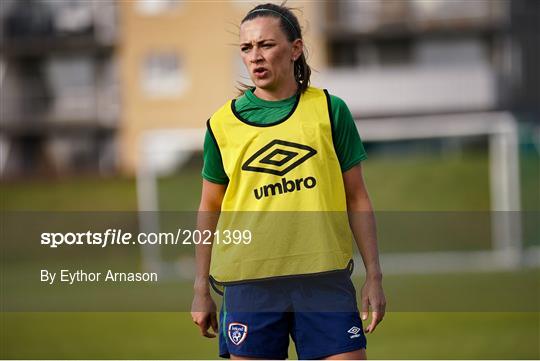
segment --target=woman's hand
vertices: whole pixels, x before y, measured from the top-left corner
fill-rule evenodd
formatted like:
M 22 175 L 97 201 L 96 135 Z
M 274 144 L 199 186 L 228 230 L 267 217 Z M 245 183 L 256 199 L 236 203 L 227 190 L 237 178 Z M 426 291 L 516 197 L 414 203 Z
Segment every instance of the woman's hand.
M 209 273 L 212 249 L 212 244 L 204 244 L 201 242 L 195 245 L 196 275 L 193 289 L 194 291 L 194 298 L 192 303 L 191 314 L 194 323 L 198 325 L 203 337 L 214 338 L 217 336 L 207 330 L 211 327 L 217 334 L 218 330 L 218 324 L 216 316 L 216 306 L 210 294 L 209 285 Z M 216 229 L 222 202 L 225 192 L 226 186 L 203 180 L 201 200 L 197 217 L 197 229 L 201 232 L 209 231 L 213 234 Z
M 218 331 L 218 326 L 216 312 L 216 305 L 211 296 L 209 292 L 204 292 L 202 293 L 195 293 L 195 295 L 192 303 L 191 314 L 194 323 L 198 325 L 201 331 L 202 336 L 209 338 L 215 338 Z M 215 334 L 208 331 L 211 326 Z
M 361 290 L 361 317 L 363 321 L 367 320 L 370 306 L 372 311 L 372 316 L 371 323 L 364 330 L 365 333 L 372 333 L 380 322 L 381 322 L 385 314 L 386 302 L 382 285 L 382 281 L 381 277 L 371 278 L 368 276 Z
M 363 179 L 361 163 L 346 171 L 343 176 L 347 200 L 347 208 L 349 216 L 349 222 L 352 230 L 366 270 L 367 277 L 361 291 L 361 317 L 363 321 L 367 320 L 370 307 L 372 311 L 372 320 L 368 327 L 365 328 L 365 333 L 372 333 L 383 318 L 385 313 L 386 302 L 382 286 L 382 273 L 379 261 L 376 223 L 372 205 Z

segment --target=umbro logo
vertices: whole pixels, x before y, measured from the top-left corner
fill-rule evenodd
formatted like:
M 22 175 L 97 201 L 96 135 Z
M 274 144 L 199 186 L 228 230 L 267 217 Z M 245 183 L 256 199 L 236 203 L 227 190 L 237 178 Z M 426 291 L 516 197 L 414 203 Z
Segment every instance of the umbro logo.
M 316 154 L 316 150 L 306 145 L 277 139 L 270 142 L 255 153 L 242 165 L 242 170 L 249 171 L 267 173 L 273 174 L 279 176 L 283 176 Z
M 270 142 L 255 153 L 243 164 L 242 170 L 256 172 L 267 173 L 279 176 L 283 176 L 316 154 L 316 150 L 306 145 L 275 139 Z M 307 177 L 290 180 L 283 178 L 276 183 L 263 185 L 258 189 L 254 189 L 254 197 L 258 200 L 268 197 L 299 191 L 303 189 L 310 189 L 316 187 L 317 181 L 312 175 Z
M 347 332 L 351 334 L 350 338 L 356 338 L 361 336 L 362 335 L 361 332 L 362 331 L 359 327 L 353 326 Z

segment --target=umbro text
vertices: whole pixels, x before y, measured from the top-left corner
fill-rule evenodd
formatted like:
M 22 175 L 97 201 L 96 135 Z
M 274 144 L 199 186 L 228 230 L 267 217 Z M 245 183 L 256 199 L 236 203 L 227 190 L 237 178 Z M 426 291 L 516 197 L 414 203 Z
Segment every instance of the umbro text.
M 286 178 L 282 178 L 280 182 L 269 184 L 259 187 L 259 189 L 254 189 L 254 194 L 256 199 L 259 200 L 265 197 L 280 195 L 284 193 L 288 193 L 305 189 L 310 189 L 315 187 L 317 183 L 316 179 L 310 175 L 309 177 L 296 179 L 292 180 L 287 180 Z

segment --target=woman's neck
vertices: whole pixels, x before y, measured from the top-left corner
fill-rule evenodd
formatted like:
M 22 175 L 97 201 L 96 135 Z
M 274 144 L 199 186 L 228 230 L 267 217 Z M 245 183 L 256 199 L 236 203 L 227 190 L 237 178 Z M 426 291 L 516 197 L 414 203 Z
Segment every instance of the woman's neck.
M 276 101 L 286 99 L 291 97 L 297 93 L 298 89 L 298 85 L 294 79 L 292 84 L 288 84 L 285 86 L 281 86 L 277 89 L 267 89 L 257 88 L 252 92 L 259 98 L 265 100 L 272 101 Z

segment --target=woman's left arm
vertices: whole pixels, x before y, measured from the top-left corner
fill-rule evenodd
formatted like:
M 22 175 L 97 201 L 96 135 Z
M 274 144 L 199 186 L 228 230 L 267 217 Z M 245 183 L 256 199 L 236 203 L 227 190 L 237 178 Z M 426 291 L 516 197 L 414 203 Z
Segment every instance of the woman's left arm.
M 349 223 L 353 233 L 356 243 L 361 254 L 366 271 L 366 280 L 362 288 L 361 295 L 362 302 L 361 307 L 361 315 L 363 320 L 367 319 L 370 306 L 372 311 L 372 319 L 370 324 L 363 330 L 367 333 L 371 333 L 382 320 L 385 314 L 386 302 L 382 286 L 382 274 L 379 259 L 376 230 L 376 224 L 372 206 L 363 178 L 361 165 L 359 164 L 343 173 L 349 219 Z

